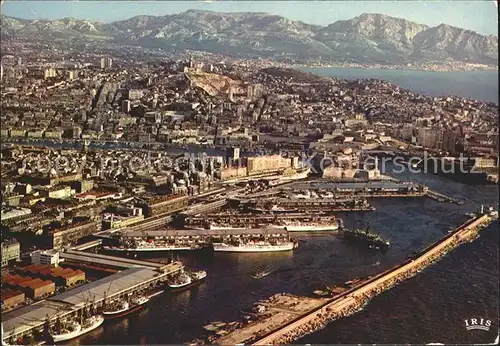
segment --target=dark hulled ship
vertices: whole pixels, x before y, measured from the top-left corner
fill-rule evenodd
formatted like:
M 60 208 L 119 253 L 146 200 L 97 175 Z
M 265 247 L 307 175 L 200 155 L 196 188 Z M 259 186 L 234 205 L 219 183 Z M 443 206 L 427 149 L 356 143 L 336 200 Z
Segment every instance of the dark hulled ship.
M 379 234 L 372 232 L 368 229 L 343 229 L 342 233 L 345 240 L 359 243 L 365 244 L 370 248 L 378 249 L 383 250 L 387 250 L 390 246 L 390 241 L 382 239 Z

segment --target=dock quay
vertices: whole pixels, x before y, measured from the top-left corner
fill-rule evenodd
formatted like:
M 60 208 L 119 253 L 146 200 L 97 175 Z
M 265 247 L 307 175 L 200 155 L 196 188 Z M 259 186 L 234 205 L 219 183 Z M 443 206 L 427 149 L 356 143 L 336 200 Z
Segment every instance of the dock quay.
M 463 201 L 444 195 L 437 192 L 429 189 L 427 192 L 426 196 L 432 199 L 436 200 L 440 202 L 448 202 L 452 203 L 459 204 L 459 205 L 464 203 Z
M 84 264 L 90 265 L 94 267 L 99 267 L 119 269 L 120 270 L 133 268 L 138 266 L 155 270 L 159 270 L 165 266 L 164 264 L 119 257 L 86 252 L 69 249 L 69 250 L 60 253 L 60 257 L 64 259 L 65 263 Z M 167 274 L 171 274 L 174 272 L 167 272 Z
M 369 205 L 366 199 L 358 198 L 324 199 L 318 198 L 301 199 L 285 198 L 274 198 L 266 199 L 262 198 L 260 199 L 240 199 L 238 203 L 245 203 L 249 204 L 260 205 L 263 203 L 271 203 L 282 207 L 297 208 L 310 208 L 312 207 L 327 208 L 332 211 L 351 210 L 359 211 L 359 208 L 368 207 Z
M 265 345 L 286 344 L 324 327 L 327 323 L 354 313 L 368 303 L 371 298 L 391 288 L 397 284 L 413 276 L 438 260 L 445 254 L 461 244 L 474 240 L 478 235 L 479 230 L 488 225 L 496 216 L 492 214 L 483 214 L 472 218 L 438 241 L 407 260 L 403 263 L 360 283 L 344 292 L 328 299 L 317 299 L 315 304 L 308 298 L 302 298 L 311 302 L 308 311 L 304 312 L 299 315 L 291 313 L 276 313 L 245 325 L 240 324 L 234 329 L 209 337 L 208 342 L 218 344 L 244 344 Z
M 291 213 L 287 214 L 261 214 L 263 215 L 255 214 L 209 214 L 201 216 L 191 217 L 186 220 L 188 226 L 193 226 L 200 227 L 208 221 L 216 223 L 234 225 L 242 225 L 248 227 L 255 225 L 267 224 L 282 221 L 320 222 L 332 222 L 336 221 L 336 217 L 332 215 L 326 215 L 306 213 Z
M 233 229 L 217 229 L 213 230 L 199 229 L 193 229 L 155 230 L 139 232 L 127 232 L 122 235 L 123 241 L 140 239 L 143 240 L 150 238 L 171 243 L 171 241 L 178 245 L 208 245 L 214 242 L 223 242 L 248 238 L 255 237 L 266 239 L 289 239 L 289 235 L 287 231 L 283 229 L 249 228 L 235 228 Z
M 15 310 L 2 315 L 4 333 L 2 340 L 13 345 L 17 339 L 24 336 L 31 335 L 37 332 L 41 333 L 47 318 L 52 325 L 57 319 L 66 320 L 76 318 L 82 308 L 91 302 L 94 307 L 98 309 L 102 306 L 105 299 L 113 299 L 133 293 L 156 291 L 164 284 L 169 275 L 182 269 L 183 265 L 179 262 L 174 262 L 156 269 L 136 266 L 111 275 L 99 280 L 86 284 L 39 302 Z
M 404 182 L 388 180 L 383 181 L 379 180 L 372 180 L 360 182 L 343 182 L 324 180 L 325 181 L 303 182 L 299 182 L 288 185 L 292 188 L 298 190 L 317 189 L 333 191 L 340 193 L 347 192 L 372 192 L 376 194 L 378 192 L 398 192 L 402 193 L 409 192 L 424 192 L 425 186 L 411 182 Z

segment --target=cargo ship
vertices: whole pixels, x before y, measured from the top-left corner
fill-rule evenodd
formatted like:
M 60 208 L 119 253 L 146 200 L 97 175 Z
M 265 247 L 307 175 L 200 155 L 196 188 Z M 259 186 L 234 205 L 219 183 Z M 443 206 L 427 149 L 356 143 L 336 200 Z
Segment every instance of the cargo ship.
M 243 227 L 237 227 L 225 226 L 221 226 L 217 224 L 211 223 L 207 223 L 203 228 L 197 227 L 189 227 L 189 229 L 198 230 L 244 230 L 247 228 Z
M 230 244 L 224 243 L 213 243 L 213 247 L 215 252 L 244 252 L 248 253 L 255 252 L 269 252 L 288 251 L 292 250 L 297 247 L 297 243 L 289 241 L 275 243 L 265 242 L 259 241 L 261 242 L 239 243 L 234 243 Z
M 98 315 L 96 316 L 92 316 L 86 319 L 81 323 L 74 321 L 64 326 L 59 326 L 58 331 L 51 334 L 52 337 L 55 343 L 67 341 L 76 338 L 96 329 L 102 325 L 104 321 L 103 316 Z
M 285 230 L 289 232 L 326 232 L 335 231 L 339 229 L 338 223 L 322 224 L 301 224 L 299 223 L 297 224 L 274 225 L 270 226 L 271 229 L 281 229 Z
M 184 245 L 171 244 L 164 242 L 160 242 L 152 240 L 150 241 L 142 241 L 127 243 L 123 243 L 119 246 L 104 246 L 103 249 L 108 251 L 133 253 L 150 252 L 175 251 L 187 251 L 200 250 L 203 248 L 200 244 Z
M 370 232 L 368 228 L 363 230 L 361 229 L 347 230 L 349 229 L 343 229 L 343 235 L 344 239 L 358 242 L 362 243 L 367 244 L 369 248 L 384 250 L 388 249 L 390 246 L 390 241 L 382 239 L 378 234 Z
M 139 310 L 149 301 L 149 297 L 139 297 L 137 298 L 133 298 L 130 303 L 127 301 L 121 301 L 117 302 L 114 306 L 103 311 L 103 316 L 106 320 L 118 318 L 126 316 L 134 312 Z
M 202 271 L 191 272 L 191 273 L 187 272 L 183 272 L 178 276 L 171 282 L 167 284 L 169 291 L 179 291 L 187 289 L 195 285 L 201 283 L 205 279 L 207 275 L 206 271 L 200 270 Z

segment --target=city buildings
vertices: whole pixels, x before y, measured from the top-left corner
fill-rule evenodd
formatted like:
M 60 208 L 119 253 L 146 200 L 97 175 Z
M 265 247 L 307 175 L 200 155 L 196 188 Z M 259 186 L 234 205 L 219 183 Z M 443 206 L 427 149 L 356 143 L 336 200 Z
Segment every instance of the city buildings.
M 30 254 L 32 263 L 34 264 L 57 267 L 59 265 L 60 259 L 59 255 L 59 251 L 51 250 L 38 250 L 36 251 L 35 251 Z
M 8 239 L 10 240 L 4 240 L 1 244 L 1 248 L 2 268 L 6 267 L 10 262 L 15 261 L 19 261 L 20 259 L 20 244 L 17 240 L 13 239 Z

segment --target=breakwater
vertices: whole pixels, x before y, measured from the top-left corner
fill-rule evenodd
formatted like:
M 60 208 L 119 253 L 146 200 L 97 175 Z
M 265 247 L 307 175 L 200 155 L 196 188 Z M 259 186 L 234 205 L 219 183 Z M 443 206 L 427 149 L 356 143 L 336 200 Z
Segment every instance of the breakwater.
M 478 231 L 489 224 L 494 217 L 490 215 L 480 215 L 469 220 L 454 231 L 402 264 L 388 270 L 333 298 L 329 302 L 318 307 L 272 332 L 259 337 L 251 342 L 256 345 L 283 344 L 290 343 L 297 339 L 322 328 L 328 323 L 340 318 L 353 314 L 365 305 L 373 297 L 389 289 L 399 283 L 411 277 L 438 260 L 447 253 L 463 243 L 472 241 L 477 237 Z

